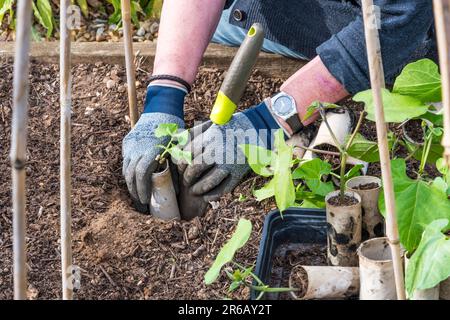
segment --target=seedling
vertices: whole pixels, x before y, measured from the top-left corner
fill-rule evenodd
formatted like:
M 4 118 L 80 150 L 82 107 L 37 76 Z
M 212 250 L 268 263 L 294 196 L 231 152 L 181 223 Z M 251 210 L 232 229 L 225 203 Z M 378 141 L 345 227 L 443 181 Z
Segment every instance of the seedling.
M 344 143 L 340 143 L 336 137 L 327 119 L 326 114 L 326 109 L 334 109 L 340 106 L 332 104 L 324 104 L 320 103 L 315 103 L 308 108 L 308 112 L 303 120 L 307 120 L 317 109 L 323 121 L 328 129 L 336 148 L 339 150 L 340 166 L 340 172 L 339 176 L 340 186 L 340 202 L 343 203 L 344 202 L 345 194 L 346 189 L 345 184 L 348 179 L 356 175 L 361 168 L 361 166 L 356 166 L 346 175 L 346 170 L 347 162 L 349 155 L 349 151 L 356 137 L 364 119 L 366 115 L 365 111 L 361 113 L 359 119 L 355 128 L 349 139 Z M 329 153 L 326 151 L 322 151 L 322 153 Z M 313 150 L 318 152 L 321 150 Z
M 275 134 L 274 151 L 268 150 L 262 147 L 248 144 L 239 146 L 245 155 L 252 170 L 257 174 L 264 177 L 273 177 L 263 188 L 254 191 L 254 194 L 258 201 L 260 201 L 275 196 L 275 200 L 278 207 L 281 212 L 294 205 L 296 199 L 294 183 L 293 184 L 291 168 L 299 161 L 293 158 L 293 148 L 287 145 L 284 139 L 284 132 L 280 129 Z
M 222 268 L 226 265 L 230 265 L 232 271 L 224 270 L 231 283 L 227 292 L 232 292 L 241 287 L 247 287 L 260 293 L 256 300 L 261 299 L 265 293 L 288 292 L 295 290 L 290 288 L 271 288 L 262 281 L 253 272 L 253 266 L 249 267 L 244 266 L 234 260 L 234 256 L 238 250 L 245 246 L 250 237 L 252 230 L 252 226 L 251 221 L 241 218 L 238 223 L 237 228 L 230 239 L 219 252 L 213 264 L 204 276 L 204 280 L 207 286 L 213 283 L 219 278 Z
M 187 144 L 189 137 L 189 131 L 185 130 L 179 131 L 178 125 L 173 123 L 168 123 L 166 124 L 160 124 L 156 129 L 154 133 L 157 138 L 170 137 L 168 143 L 164 145 L 158 145 L 158 147 L 162 148 L 163 152 L 157 156 L 155 160 L 159 161 L 159 169 L 164 168 L 165 163 L 168 155 L 177 161 L 185 161 L 191 165 L 192 159 L 192 154 L 188 151 L 184 151 L 181 147 Z

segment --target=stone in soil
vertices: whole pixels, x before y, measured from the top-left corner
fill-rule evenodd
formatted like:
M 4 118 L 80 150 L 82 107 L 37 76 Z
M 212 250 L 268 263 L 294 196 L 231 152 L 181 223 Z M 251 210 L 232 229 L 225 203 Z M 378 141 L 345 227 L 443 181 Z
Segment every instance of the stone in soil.
M 342 200 L 340 196 L 335 196 L 329 199 L 328 202 L 330 205 L 334 206 L 343 207 L 352 206 L 358 204 L 358 200 L 356 198 L 346 195 L 345 195 Z

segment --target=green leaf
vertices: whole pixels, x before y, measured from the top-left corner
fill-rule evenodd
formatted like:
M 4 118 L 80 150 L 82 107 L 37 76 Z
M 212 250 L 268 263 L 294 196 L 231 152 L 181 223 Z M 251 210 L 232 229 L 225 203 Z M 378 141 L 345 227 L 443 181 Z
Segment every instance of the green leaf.
M 177 141 L 179 146 L 183 146 L 187 144 L 189 137 L 189 132 L 188 130 L 184 130 L 178 133 L 173 134 L 173 136 L 176 140 Z
M 241 202 L 245 202 L 247 199 L 247 197 L 241 193 L 240 195 L 239 193 L 239 196 L 238 201 Z
M 4 16 L 5 13 L 9 11 L 12 12 L 12 11 L 14 0 L 0 0 L 0 24 L 2 23 Z M 9 19 L 13 19 L 12 15 Z
M 47 38 L 51 36 L 53 31 L 52 9 L 49 0 L 37 0 L 35 5 L 33 1 L 33 11 L 36 18 L 43 27 L 47 29 L 47 35 L 46 33 Z
M 182 150 L 177 146 L 171 147 L 168 151 L 172 157 L 173 158 L 178 161 L 183 161 L 189 164 L 192 164 L 192 156 L 191 152 Z
M 131 13 L 131 19 L 134 25 L 139 26 L 138 12 L 139 13 L 144 14 L 144 12 L 141 7 L 139 3 L 136 1 L 131 1 L 130 5 Z
M 254 172 L 259 175 L 265 177 L 269 177 L 273 175 L 273 171 L 269 167 L 272 162 L 273 155 L 272 151 L 256 145 L 242 144 L 244 145 L 238 145 L 246 157 L 248 163 Z
M 427 163 L 432 164 L 436 163 L 437 160 L 442 157 L 442 156 L 444 152 L 444 147 L 440 144 L 442 143 L 432 143 L 428 156 L 427 161 Z M 422 159 L 422 154 L 424 150 L 423 146 L 419 148 L 415 145 L 407 141 L 405 141 L 406 149 L 407 147 L 408 152 L 413 153 L 414 151 L 414 153 L 413 157 L 417 160 L 421 161 Z
M 275 134 L 274 146 L 276 151 L 277 156 L 273 160 L 274 177 L 273 177 L 275 192 L 275 198 L 277 206 L 281 213 L 286 209 L 292 206 L 295 202 L 295 188 L 293 183 L 291 170 L 293 153 L 293 148 L 287 145 L 284 139 L 284 133 L 282 129 L 279 129 Z
M 382 89 L 382 93 L 384 108 L 386 122 L 395 123 L 401 123 L 409 119 L 421 116 L 427 112 L 430 106 L 415 98 L 394 93 L 392 93 L 386 89 Z M 368 90 L 359 93 L 354 96 L 353 100 L 359 102 L 365 102 L 365 110 L 368 114 L 367 119 L 375 122 L 375 109 L 373 99 L 372 90 Z
M 429 59 L 423 59 L 412 63 L 408 64 L 397 78 L 394 85 L 393 92 L 406 96 L 409 96 L 417 99 L 425 103 L 436 102 L 442 101 L 441 77 L 438 69 L 438 65 Z
M 360 164 L 356 165 L 354 165 L 345 175 L 344 179 L 347 181 L 353 178 L 361 175 L 361 171 L 364 167 L 364 165 Z
M 327 162 L 323 161 L 318 158 L 302 163 L 293 173 L 293 179 L 303 179 L 310 190 L 314 193 L 321 196 L 325 196 L 330 192 L 334 191 L 334 186 L 332 182 L 323 182 L 322 177 L 331 173 L 333 167 Z M 298 195 L 296 200 L 299 200 Z
M 121 5 L 120 0 L 107 0 L 109 3 L 113 5 L 114 11 L 110 16 L 108 19 L 109 24 L 119 24 L 117 23 L 121 22 Z
M 164 124 L 160 124 L 155 130 L 154 133 L 157 138 L 159 138 L 167 136 L 172 136 L 176 133 L 178 129 L 178 125 L 173 123 L 162 123 Z
M 436 285 L 450 277 L 450 239 L 443 234 L 448 228 L 449 220 L 445 219 L 440 219 L 432 222 L 426 227 L 419 245 L 416 251 L 410 259 L 406 272 L 406 288 L 409 295 L 411 296 L 415 290 L 423 290 L 435 287 Z
M 88 7 L 87 0 L 77 0 L 77 3 L 81 10 L 81 11 L 86 18 L 87 18 L 89 13 L 88 11 Z
M 318 101 L 314 101 L 307 109 L 307 111 L 304 116 L 302 121 L 305 121 L 311 118 L 320 107 L 321 106 L 322 106 L 324 110 L 332 109 L 341 108 L 339 105 L 328 103 L 326 103 Z
M 207 285 L 211 284 L 216 281 L 219 276 L 221 270 L 224 265 L 232 261 L 234 256 L 236 252 L 246 244 L 250 237 L 252 229 L 252 225 L 250 221 L 242 218 L 239 221 L 236 229 L 231 238 L 223 247 L 218 254 L 213 264 L 204 276 L 204 280 Z
M 241 283 L 240 281 L 233 281 L 230 285 L 228 292 L 232 292 L 236 290 L 236 289 L 240 287 Z
M 449 186 L 450 186 L 450 170 L 445 162 L 444 158 L 439 158 L 436 163 L 436 167 L 439 172 L 444 176 L 444 179 Z
M 254 195 L 257 201 L 262 201 L 264 200 L 272 197 L 275 196 L 275 183 L 273 179 L 270 181 L 264 186 L 260 189 L 256 190 L 253 191 L 253 195 Z
M 406 175 L 406 164 L 404 159 L 397 159 L 391 161 L 395 196 L 397 217 L 401 243 L 409 253 L 413 253 L 418 245 L 425 227 L 433 221 L 439 219 L 450 219 L 450 201 L 447 196 L 437 185 L 431 184 L 421 180 L 413 180 Z M 383 214 L 385 214 L 384 194 L 381 193 L 379 206 Z
M 357 159 L 370 163 L 380 162 L 378 145 L 377 142 L 370 141 L 364 138 L 361 134 L 357 133 L 354 140 L 352 144 L 348 150 L 349 155 Z

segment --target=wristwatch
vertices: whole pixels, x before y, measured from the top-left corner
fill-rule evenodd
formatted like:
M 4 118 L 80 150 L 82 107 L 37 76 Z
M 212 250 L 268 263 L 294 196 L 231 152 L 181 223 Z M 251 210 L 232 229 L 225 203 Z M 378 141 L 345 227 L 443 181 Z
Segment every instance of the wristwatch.
M 295 134 L 301 131 L 305 127 L 302 123 L 299 118 L 299 114 L 298 114 L 295 101 L 293 97 L 283 92 L 282 92 L 271 98 L 271 109 L 274 114 L 282 119 L 289 125 L 293 132 Z

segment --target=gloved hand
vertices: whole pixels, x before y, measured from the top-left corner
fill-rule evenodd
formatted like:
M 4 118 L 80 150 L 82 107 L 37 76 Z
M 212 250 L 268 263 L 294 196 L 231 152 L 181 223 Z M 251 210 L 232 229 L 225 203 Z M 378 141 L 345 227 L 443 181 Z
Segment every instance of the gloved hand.
M 274 118 L 264 102 L 243 112 L 234 114 L 232 118 L 226 125 L 220 126 L 214 124 L 210 126 L 203 125 L 206 131 L 193 129 L 193 137 L 190 143 L 184 149 L 192 152 L 193 160 L 191 165 L 182 164 L 178 165 L 179 172 L 182 176 L 182 183 L 189 188 L 192 194 L 203 197 L 206 202 L 218 200 L 223 194 L 231 192 L 248 172 L 250 168 L 239 145 L 244 144 L 251 144 L 260 146 L 268 149 L 272 148 L 273 132 L 281 128 Z
M 186 91 L 178 87 L 162 85 L 150 85 L 147 90 L 147 94 L 143 113 L 133 129 L 129 132 L 123 140 L 122 148 L 123 164 L 123 172 L 127 185 L 129 191 L 137 209 L 142 212 L 147 212 L 151 193 L 151 174 L 156 170 L 157 166 L 156 156 L 161 153 L 161 148 L 157 145 L 163 145 L 168 143 L 169 137 L 158 138 L 153 134 L 158 125 L 165 123 L 176 123 L 180 128 L 184 128 L 184 120 L 183 107 Z

